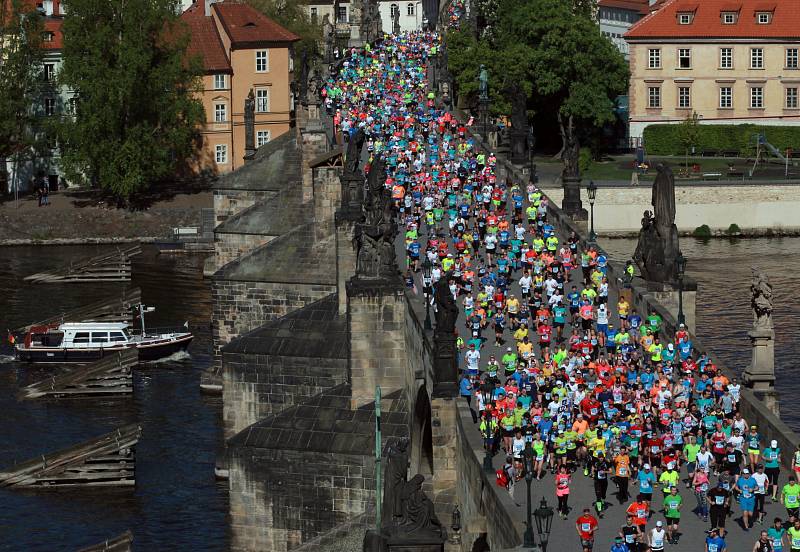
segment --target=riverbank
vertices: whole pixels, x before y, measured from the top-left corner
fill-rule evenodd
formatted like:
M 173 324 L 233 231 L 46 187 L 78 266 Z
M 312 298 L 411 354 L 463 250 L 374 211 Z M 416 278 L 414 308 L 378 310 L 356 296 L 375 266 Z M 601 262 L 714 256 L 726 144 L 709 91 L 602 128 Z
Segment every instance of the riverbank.
M 187 226 L 201 226 L 201 209 L 213 207 L 212 191 L 204 190 L 193 193 L 177 194 L 167 198 L 154 200 L 146 209 L 136 210 L 121 209 L 100 200 L 92 192 L 56 192 L 49 195 L 50 205 L 39 207 L 35 197 L 20 198 L 17 202 L 11 200 L 0 204 L 0 245 L 26 245 L 37 244 L 60 245 L 142 242 L 152 242 L 170 237 L 174 227 Z

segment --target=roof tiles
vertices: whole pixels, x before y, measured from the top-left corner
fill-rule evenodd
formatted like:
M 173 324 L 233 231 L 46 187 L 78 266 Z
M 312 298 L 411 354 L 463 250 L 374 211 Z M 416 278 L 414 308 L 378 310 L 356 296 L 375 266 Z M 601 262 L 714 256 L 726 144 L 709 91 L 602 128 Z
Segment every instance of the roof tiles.
M 733 3 L 729 0 L 705 0 L 701 3 L 682 0 L 667 0 L 659 10 L 645 17 L 638 22 L 623 36 L 627 39 L 712 38 L 794 39 L 800 39 L 800 10 L 797 5 L 797 0 L 776 0 L 772 2 L 749 0 Z M 736 6 L 742 6 L 739 16 L 734 24 L 723 24 L 721 14 L 725 12 L 736 11 Z M 679 24 L 678 13 L 694 12 L 694 16 L 690 24 Z M 768 24 L 759 24 L 756 17 L 758 12 L 769 12 L 773 14 Z
M 258 11 L 248 5 L 228 2 L 218 2 L 213 4 L 213 9 L 219 17 L 226 32 L 231 39 L 232 47 L 246 47 L 255 46 L 266 43 L 294 42 L 301 38 L 279 25 Z
M 195 3 L 181 14 L 181 20 L 187 24 L 191 36 L 187 50 L 189 56 L 200 56 L 204 71 L 208 73 L 215 73 L 232 72 L 231 67 L 222 42 L 213 19 L 205 16 L 202 3 Z

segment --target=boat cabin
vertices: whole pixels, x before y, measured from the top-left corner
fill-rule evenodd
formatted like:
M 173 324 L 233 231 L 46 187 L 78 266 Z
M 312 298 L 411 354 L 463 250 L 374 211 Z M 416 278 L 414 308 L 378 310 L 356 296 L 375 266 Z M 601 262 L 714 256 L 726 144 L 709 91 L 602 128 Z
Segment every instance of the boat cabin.
M 123 345 L 129 342 L 128 325 L 124 323 L 65 323 L 58 326 L 46 326 L 32 327 L 26 337 L 25 347 L 105 348 Z

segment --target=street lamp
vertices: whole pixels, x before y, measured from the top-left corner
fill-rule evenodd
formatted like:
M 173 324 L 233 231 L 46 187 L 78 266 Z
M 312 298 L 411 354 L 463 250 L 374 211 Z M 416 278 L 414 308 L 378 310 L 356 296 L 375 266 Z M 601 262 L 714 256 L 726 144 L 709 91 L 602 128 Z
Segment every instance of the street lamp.
M 536 171 L 536 167 L 534 163 L 534 155 L 535 145 L 536 139 L 534 131 L 534 126 L 530 123 L 528 130 L 529 161 L 530 165 L 530 182 L 535 183 L 536 181 L 535 173 Z
M 432 276 L 432 265 L 430 260 L 427 255 L 426 255 L 422 265 L 423 277 L 423 294 L 425 302 L 426 311 L 426 315 L 424 323 L 424 330 L 432 330 L 432 324 L 430 314 L 430 296 Z
M 675 265 L 679 287 L 678 289 L 679 295 L 678 315 L 677 320 L 679 325 L 685 324 L 685 316 L 683 310 L 683 280 L 685 273 L 687 259 L 683 255 L 680 250 L 675 260 Z
M 596 241 L 597 236 L 594 229 L 594 205 L 596 197 L 597 189 L 597 185 L 591 179 L 587 189 L 588 198 L 590 205 L 590 226 L 589 241 L 594 242 Z
M 523 547 L 527 548 L 531 548 L 535 546 L 535 540 L 532 522 L 531 486 L 533 478 L 533 451 L 531 447 L 531 443 L 527 441 L 523 456 L 524 462 L 525 477 L 527 488 L 527 506 L 526 529 L 524 535 Z
M 548 506 L 545 498 L 543 497 L 539 508 L 534 513 L 537 531 L 543 552 L 546 552 L 550 534 L 552 521 L 554 514 L 554 510 Z

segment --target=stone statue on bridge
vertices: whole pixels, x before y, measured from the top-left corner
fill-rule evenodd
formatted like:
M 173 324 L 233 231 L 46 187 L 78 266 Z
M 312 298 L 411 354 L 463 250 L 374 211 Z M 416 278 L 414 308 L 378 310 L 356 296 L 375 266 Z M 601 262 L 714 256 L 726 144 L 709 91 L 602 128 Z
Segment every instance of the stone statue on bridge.
M 766 274 L 755 267 L 751 267 L 752 275 L 752 279 L 750 288 L 752 293 L 751 304 L 753 311 L 754 321 L 752 326 L 756 329 L 773 329 L 772 317 L 773 307 L 773 288 Z
M 653 212 L 645 211 L 642 221 L 638 244 L 633 258 L 645 280 L 664 283 L 673 283 L 677 278 L 675 262 L 679 252 L 678 234 L 675 222 L 676 209 L 675 199 L 674 176 L 670 168 L 660 163 L 657 167 L 658 173 L 653 185 L 651 203 L 654 208 Z
M 409 464 L 408 439 L 404 438 L 388 445 L 386 454 L 387 458 L 383 492 L 383 505 L 381 527 L 391 527 L 398 524 L 402 515 L 402 507 L 401 496 L 402 488 L 406 481 Z
M 442 335 L 453 335 L 455 331 L 455 325 L 459 310 L 449 286 L 448 279 L 443 277 L 434 285 L 434 297 L 436 309 L 436 333 Z
M 488 101 L 489 97 L 488 86 L 488 82 L 489 78 L 487 68 L 486 70 L 485 65 L 481 64 L 480 69 L 478 80 L 479 80 L 479 100 L 484 101 Z
M 363 129 L 359 129 L 350 139 L 347 146 L 344 175 L 349 177 L 356 176 L 362 176 L 359 170 L 363 145 L 365 141 L 365 134 Z
M 356 275 L 363 279 L 391 278 L 397 275 L 398 269 L 396 257 L 395 240 L 398 230 L 385 185 L 385 161 L 379 157 L 371 168 L 367 182 L 366 191 L 362 207 L 363 213 L 363 222 L 356 224 L 354 235 L 354 243 L 357 250 L 356 267 Z

